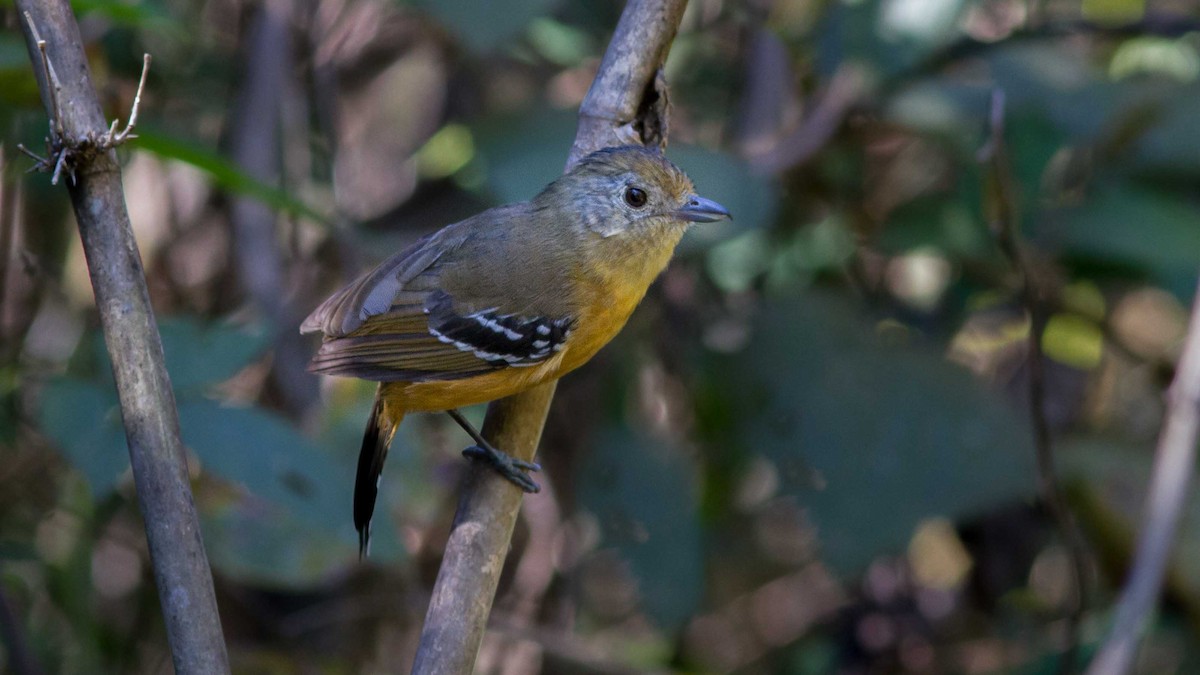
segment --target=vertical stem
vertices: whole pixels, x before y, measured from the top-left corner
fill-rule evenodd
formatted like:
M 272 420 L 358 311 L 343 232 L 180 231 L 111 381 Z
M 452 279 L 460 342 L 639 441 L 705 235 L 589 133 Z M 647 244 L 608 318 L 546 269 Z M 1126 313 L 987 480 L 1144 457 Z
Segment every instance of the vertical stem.
M 72 200 L 116 383 L 140 508 L 143 515 L 154 572 L 176 673 L 184 674 L 218 674 L 229 672 L 208 560 L 205 555 L 179 433 L 178 416 L 140 258 L 125 206 L 120 170 L 113 151 L 76 153 L 72 175 L 64 175 Z M 63 0 L 18 0 L 17 7 L 29 21 L 21 21 L 43 98 L 60 142 L 79 144 L 106 135 L 107 127 L 92 85 L 79 31 L 68 3 Z M 45 45 L 50 67 L 43 67 L 39 46 L 33 35 L 35 27 Z
M 1073 603 L 1066 613 L 1066 645 L 1058 665 L 1058 672 L 1067 675 L 1077 672 L 1079 630 L 1086 606 L 1088 582 L 1087 547 L 1079 528 L 1073 518 L 1057 478 L 1052 442 L 1045 406 L 1045 373 L 1042 340 L 1048 320 L 1045 293 L 1034 272 L 1034 265 L 1027 254 L 1020 237 L 1019 209 L 1004 137 L 1005 99 L 1003 90 L 998 89 L 993 92 L 990 120 L 991 136 L 979 159 L 986 165 L 985 208 L 988 219 L 1002 251 L 1021 278 L 1021 299 L 1030 317 L 1029 350 L 1029 402 L 1038 477 L 1038 495 L 1049 512 L 1062 537 L 1070 560 L 1076 595 Z
M 242 196 L 231 199 L 230 218 L 234 242 L 233 251 L 240 283 L 259 311 L 269 320 L 274 338 L 274 356 L 270 376 L 288 411 L 297 414 L 302 413 L 314 404 L 318 398 L 317 378 L 306 370 L 310 347 L 297 330 L 300 318 L 288 298 L 285 263 L 278 242 L 277 213 L 259 199 Z M 267 0 L 256 9 L 246 37 L 244 77 L 230 124 L 230 152 L 234 162 L 248 174 L 268 184 L 277 184 L 281 173 L 282 100 L 291 71 L 290 21 L 295 8 L 292 0 Z

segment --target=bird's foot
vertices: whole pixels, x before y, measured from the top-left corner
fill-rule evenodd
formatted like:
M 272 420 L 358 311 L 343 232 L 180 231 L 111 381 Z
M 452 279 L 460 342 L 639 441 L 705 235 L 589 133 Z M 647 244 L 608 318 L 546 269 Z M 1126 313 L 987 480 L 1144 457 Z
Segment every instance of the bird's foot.
M 468 458 L 486 463 L 492 469 L 527 493 L 536 493 L 540 492 L 540 486 L 526 472 L 540 471 L 541 467 L 538 463 L 517 459 L 488 445 L 474 445 L 463 450 L 463 455 Z

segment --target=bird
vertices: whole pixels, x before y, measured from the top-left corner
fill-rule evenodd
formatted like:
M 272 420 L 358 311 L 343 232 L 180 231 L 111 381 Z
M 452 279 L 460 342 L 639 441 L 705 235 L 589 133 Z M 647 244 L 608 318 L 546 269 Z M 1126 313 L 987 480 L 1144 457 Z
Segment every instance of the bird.
M 314 373 L 361 378 L 379 383 L 358 460 L 352 511 L 361 555 L 366 555 L 380 478 L 390 443 L 401 420 L 410 412 L 447 412 L 476 442 L 463 453 L 488 465 L 527 493 L 540 489 L 528 473 L 541 467 L 513 457 L 491 446 L 457 409 L 498 399 L 559 378 L 585 363 L 619 332 L 656 277 L 664 270 L 681 238 L 690 225 L 732 218 L 725 206 L 699 196 L 687 175 L 657 150 L 631 145 L 603 149 L 590 154 L 528 201 L 499 206 L 447 226 L 412 243 L 322 302 L 301 325 L 301 333 L 321 333 L 324 340 L 308 366 Z

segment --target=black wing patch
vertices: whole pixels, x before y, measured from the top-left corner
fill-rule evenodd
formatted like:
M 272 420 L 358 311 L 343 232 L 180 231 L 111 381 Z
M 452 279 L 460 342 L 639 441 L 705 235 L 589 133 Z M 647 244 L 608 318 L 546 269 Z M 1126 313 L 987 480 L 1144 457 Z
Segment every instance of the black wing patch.
M 518 367 L 535 365 L 561 350 L 574 325 L 574 318 L 525 317 L 514 314 L 501 314 L 497 308 L 481 310 L 464 316 L 454 312 L 452 296 L 439 289 L 431 295 L 425 305 L 430 333 L 440 341 L 455 347 L 495 366 L 511 366 Z

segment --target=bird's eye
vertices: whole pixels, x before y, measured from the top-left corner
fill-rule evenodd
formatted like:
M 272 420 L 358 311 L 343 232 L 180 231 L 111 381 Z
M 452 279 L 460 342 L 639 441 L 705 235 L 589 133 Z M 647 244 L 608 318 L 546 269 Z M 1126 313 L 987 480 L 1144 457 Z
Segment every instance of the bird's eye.
M 639 188 L 630 186 L 624 191 L 624 201 L 631 207 L 636 208 L 640 208 L 646 205 L 648 197 L 645 191 Z

